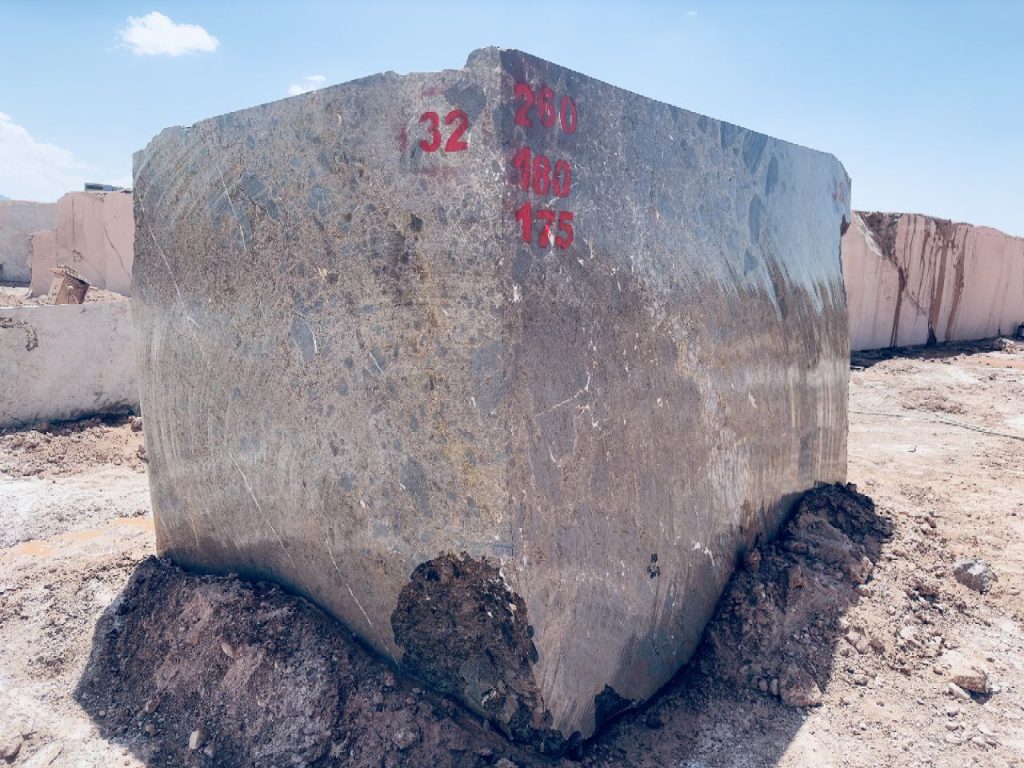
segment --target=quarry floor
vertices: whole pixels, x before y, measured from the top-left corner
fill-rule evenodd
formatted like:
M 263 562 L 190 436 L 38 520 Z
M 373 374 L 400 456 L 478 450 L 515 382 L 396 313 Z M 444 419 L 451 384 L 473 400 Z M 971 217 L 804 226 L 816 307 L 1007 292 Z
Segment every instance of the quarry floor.
M 820 706 L 788 707 L 774 692 L 770 660 L 739 657 L 733 671 L 700 662 L 672 682 L 650 706 L 617 719 L 605 734 L 560 766 L 815 766 L 907 766 L 1024 766 L 1024 417 L 1024 346 L 1000 350 L 983 344 L 921 351 L 891 358 L 854 356 L 850 384 L 849 480 L 875 501 L 879 516 L 893 528 L 868 582 L 850 590 L 857 595 L 830 636 L 801 634 L 803 660 L 824 671 Z M 76 693 L 101 634 L 93 633 L 136 569 L 154 550 L 142 437 L 126 419 L 0 434 L 0 766 L 233 765 L 222 753 L 189 749 L 184 735 L 162 738 L 174 730 L 141 690 L 129 714 L 82 705 Z M 315 761 L 315 765 L 496 765 L 502 767 L 552 764 L 510 747 L 467 717 L 361 655 L 349 650 L 350 699 L 374 693 L 365 735 L 351 734 Z M 970 590 L 953 577 L 954 562 L 969 556 L 988 561 L 999 580 L 984 594 Z M 985 672 L 989 692 L 970 695 L 949 685 L 958 671 Z M 447 734 L 448 752 L 441 755 L 420 750 L 429 741 L 425 723 Z M 108 660 L 98 679 L 115 682 L 139 666 Z M 196 731 L 217 730 L 217 716 L 196 703 Z M 223 592 L 223 601 L 240 600 L 237 585 L 213 581 L 203 589 Z M 202 680 L 204 662 L 198 655 L 192 674 Z M 181 581 L 177 596 L 192 588 Z M 256 764 L 303 764 L 296 760 Z

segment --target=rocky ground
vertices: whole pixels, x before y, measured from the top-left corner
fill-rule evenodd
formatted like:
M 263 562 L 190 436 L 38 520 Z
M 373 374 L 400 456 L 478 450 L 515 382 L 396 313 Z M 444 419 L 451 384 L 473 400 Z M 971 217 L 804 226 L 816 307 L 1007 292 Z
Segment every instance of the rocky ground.
M 616 719 L 601 737 L 558 763 L 562 766 L 816 766 L 1024 766 L 1024 349 L 985 344 L 895 356 L 855 357 L 851 374 L 850 479 L 874 504 L 848 489 L 824 488 L 806 500 L 781 538 L 742 563 L 695 660 L 649 706 Z M 512 746 L 455 705 L 390 672 L 315 608 L 270 586 L 187 576 L 154 559 L 139 424 L 117 419 L 0 435 L 0 761 L 25 766 L 191 765 L 526 766 L 550 764 Z

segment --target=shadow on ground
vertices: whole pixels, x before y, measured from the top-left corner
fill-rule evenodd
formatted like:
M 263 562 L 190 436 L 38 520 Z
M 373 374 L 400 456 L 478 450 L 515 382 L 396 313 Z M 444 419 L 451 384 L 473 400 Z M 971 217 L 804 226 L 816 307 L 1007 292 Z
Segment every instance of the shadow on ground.
M 873 350 L 851 351 L 851 367 L 857 369 L 869 368 L 882 361 L 898 358 L 929 360 L 940 360 L 965 355 L 982 354 L 1019 348 L 1024 345 L 1024 340 L 1005 337 L 968 341 L 939 343 L 927 345 L 904 347 L 892 347 Z
M 554 762 L 510 743 L 457 704 L 422 689 L 417 681 L 397 675 L 315 606 L 272 585 L 224 577 L 194 576 L 154 557 L 144 561 L 97 624 L 91 657 L 74 695 L 108 739 L 121 743 L 150 766 L 414 766 L 447 767 L 576 765 L 627 768 L 655 766 L 775 766 L 828 683 L 843 613 L 856 602 L 891 531 L 889 522 L 876 514 L 873 503 L 850 486 L 822 486 L 804 495 L 777 541 L 745 554 L 691 663 L 644 707 L 619 716 L 575 754 Z

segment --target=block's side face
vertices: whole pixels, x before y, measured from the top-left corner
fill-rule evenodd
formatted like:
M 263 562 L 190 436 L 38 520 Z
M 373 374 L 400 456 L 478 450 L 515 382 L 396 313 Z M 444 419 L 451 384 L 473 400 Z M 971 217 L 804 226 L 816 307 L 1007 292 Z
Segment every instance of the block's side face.
M 862 214 L 853 211 L 851 224 L 842 239 L 842 259 L 850 328 L 850 345 L 852 350 L 874 349 L 891 346 L 897 339 L 901 289 L 900 269 L 890 253 L 885 251 L 885 242 L 880 240 L 868 225 Z
M 26 306 L 0 309 L 0 370 L 5 371 L 5 385 L 0 391 L 0 427 L 23 427 L 43 421 L 69 420 L 98 414 L 134 411 L 138 409 L 138 384 L 132 351 L 134 344 L 130 305 L 126 300 L 73 306 L 65 305 Z
M 151 481 L 159 550 L 192 567 L 270 577 L 314 598 L 385 655 L 402 658 L 389 620 L 417 565 L 450 553 L 497 559 L 510 550 L 502 413 L 502 300 L 495 276 L 501 265 L 500 156 L 488 106 L 498 97 L 495 56 L 481 55 L 464 70 L 427 75 L 378 76 L 162 133 L 135 160 L 136 241 L 134 280 Z
M 525 602 L 538 651 L 537 680 L 554 729 L 590 734 L 598 720 L 658 689 L 691 654 L 740 550 L 773 533 L 794 495 L 820 482 L 845 479 L 848 330 L 840 260 L 840 232 L 849 219 L 849 177 L 834 158 L 637 96 L 516 52 L 502 52 L 505 101 L 501 118 L 508 185 L 505 209 L 513 251 L 506 322 L 510 449 L 509 494 L 516 516 L 508 578 Z M 555 223 L 546 239 L 541 229 L 553 215 Z
M 854 214 L 855 225 L 844 237 L 844 267 L 848 293 L 854 300 L 850 302 L 852 349 L 867 349 L 985 338 L 1014 331 L 1024 313 L 1024 239 L 1012 237 L 996 230 L 915 214 L 864 212 Z

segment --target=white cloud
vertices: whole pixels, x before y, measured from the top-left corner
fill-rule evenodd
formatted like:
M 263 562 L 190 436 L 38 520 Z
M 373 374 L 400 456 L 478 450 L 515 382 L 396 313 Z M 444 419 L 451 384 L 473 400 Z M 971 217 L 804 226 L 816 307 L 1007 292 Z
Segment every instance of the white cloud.
M 0 190 L 10 198 L 40 201 L 54 201 L 66 192 L 82 189 L 85 179 L 84 172 L 90 168 L 77 159 L 70 150 L 35 140 L 25 128 L 15 123 L 9 115 L 0 112 Z
M 698 14 L 698 12 L 692 10 L 687 12 L 687 16 L 692 17 L 696 17 Z
M 159 12 L 154 11 L 142 17 L 128 17 L 128 25 L 121 32 L 121 41 L 137 55 L 162 55 L 177 56 L 188 53 L 214 52 L 219 46 L 218 39 L 209 34 L 202 26 L 191 24 L 178 24 Z
M 288 87 L 288 96 L 295 96 L 322 88 L 326 81 L 326 77 L 318 74 L 304 77 L 299 84 L 293 84 Z

